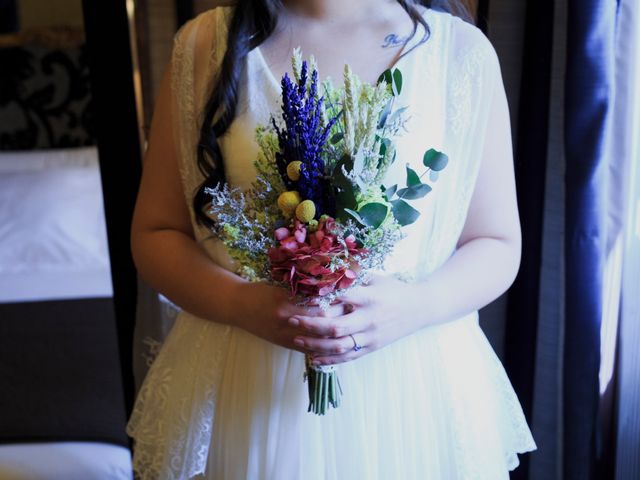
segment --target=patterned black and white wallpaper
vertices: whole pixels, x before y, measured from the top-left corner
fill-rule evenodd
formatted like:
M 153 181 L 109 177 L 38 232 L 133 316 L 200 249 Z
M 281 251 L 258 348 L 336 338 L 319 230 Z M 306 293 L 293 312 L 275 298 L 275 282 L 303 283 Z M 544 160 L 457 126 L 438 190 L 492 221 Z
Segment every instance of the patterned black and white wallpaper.
M 21 150 L 62 148 L 95 145 L 94 124 L 92 114 L 87 45 L 83 43 L 76 48 L 54 48 L 32 45 L 0 48 L 0 150 Z

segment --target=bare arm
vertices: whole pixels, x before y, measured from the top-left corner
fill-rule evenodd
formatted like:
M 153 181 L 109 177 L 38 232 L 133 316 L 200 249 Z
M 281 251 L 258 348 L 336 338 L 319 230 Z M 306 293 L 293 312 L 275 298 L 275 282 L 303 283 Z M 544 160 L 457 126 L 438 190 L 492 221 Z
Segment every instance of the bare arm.
M 222 300 L 235 298 L 237 287 L 243 282 L 240 278 L 212 262 L 204 251 L 195 241 L 188 211 L 181 183 L 171 118 L 171 66 L 170 61 L 165 69 L 156 100 L 150 131 L 148 148 L 145 154 L 142 178 L 135 207 L 131 231 L 131 246 L 134 261 L 140 275 L 146 282 L 177 305 L 200 317 L 233 324 L 233 316 L 230 310 L 231 302 Z

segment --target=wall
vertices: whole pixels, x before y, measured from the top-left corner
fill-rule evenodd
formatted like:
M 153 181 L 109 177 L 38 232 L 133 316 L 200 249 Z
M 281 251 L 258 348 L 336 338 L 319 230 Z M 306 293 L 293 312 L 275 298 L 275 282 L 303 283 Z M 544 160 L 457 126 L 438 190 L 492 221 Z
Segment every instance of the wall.
M 84 27 L 81 0 L 46 0 L 46 8 L 43 8 L 44 4 L 43 0 L 17 0 L 20 28 L 23 29 L 34 27 L 53 26 L 71 26 Z

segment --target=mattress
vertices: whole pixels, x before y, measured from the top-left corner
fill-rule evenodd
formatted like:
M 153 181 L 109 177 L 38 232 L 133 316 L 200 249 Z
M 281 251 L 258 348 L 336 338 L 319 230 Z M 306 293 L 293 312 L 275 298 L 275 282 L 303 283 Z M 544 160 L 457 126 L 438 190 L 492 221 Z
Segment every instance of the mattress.
M 45 442 L 5 445 L 0 445 L 0 480 L 129 480 L 133 479 L 130 450 L 122 446 L 96 442 Z
M 112 296 L 111 276 L 97 147 L 90 146 L 64 149 L 25 151 L 0 151 L 0 303 L 12 302 Z

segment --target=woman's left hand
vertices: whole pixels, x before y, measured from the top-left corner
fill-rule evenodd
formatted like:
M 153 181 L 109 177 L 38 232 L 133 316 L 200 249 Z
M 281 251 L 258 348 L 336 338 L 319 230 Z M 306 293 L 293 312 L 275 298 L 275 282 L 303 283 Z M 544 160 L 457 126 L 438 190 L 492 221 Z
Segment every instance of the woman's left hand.
M 297 315 L 289 319 L 290 325 L 299 327 L 300 333 L 293 341 L 313 356 L 318 365 L 329 365 L 349 361 L 381 348 L 415 331 L 423 326 L 425 313 L 417 303 L 424 305 L 416 291 L 416 284 L 403 282 L 392 275 L 372 275 L 368 284 L 354 287 L 338 299 L 344 304 L 348 313 L 333 318 Z M 354 350 L 354 341 L 351 334 L 361 349 Z

